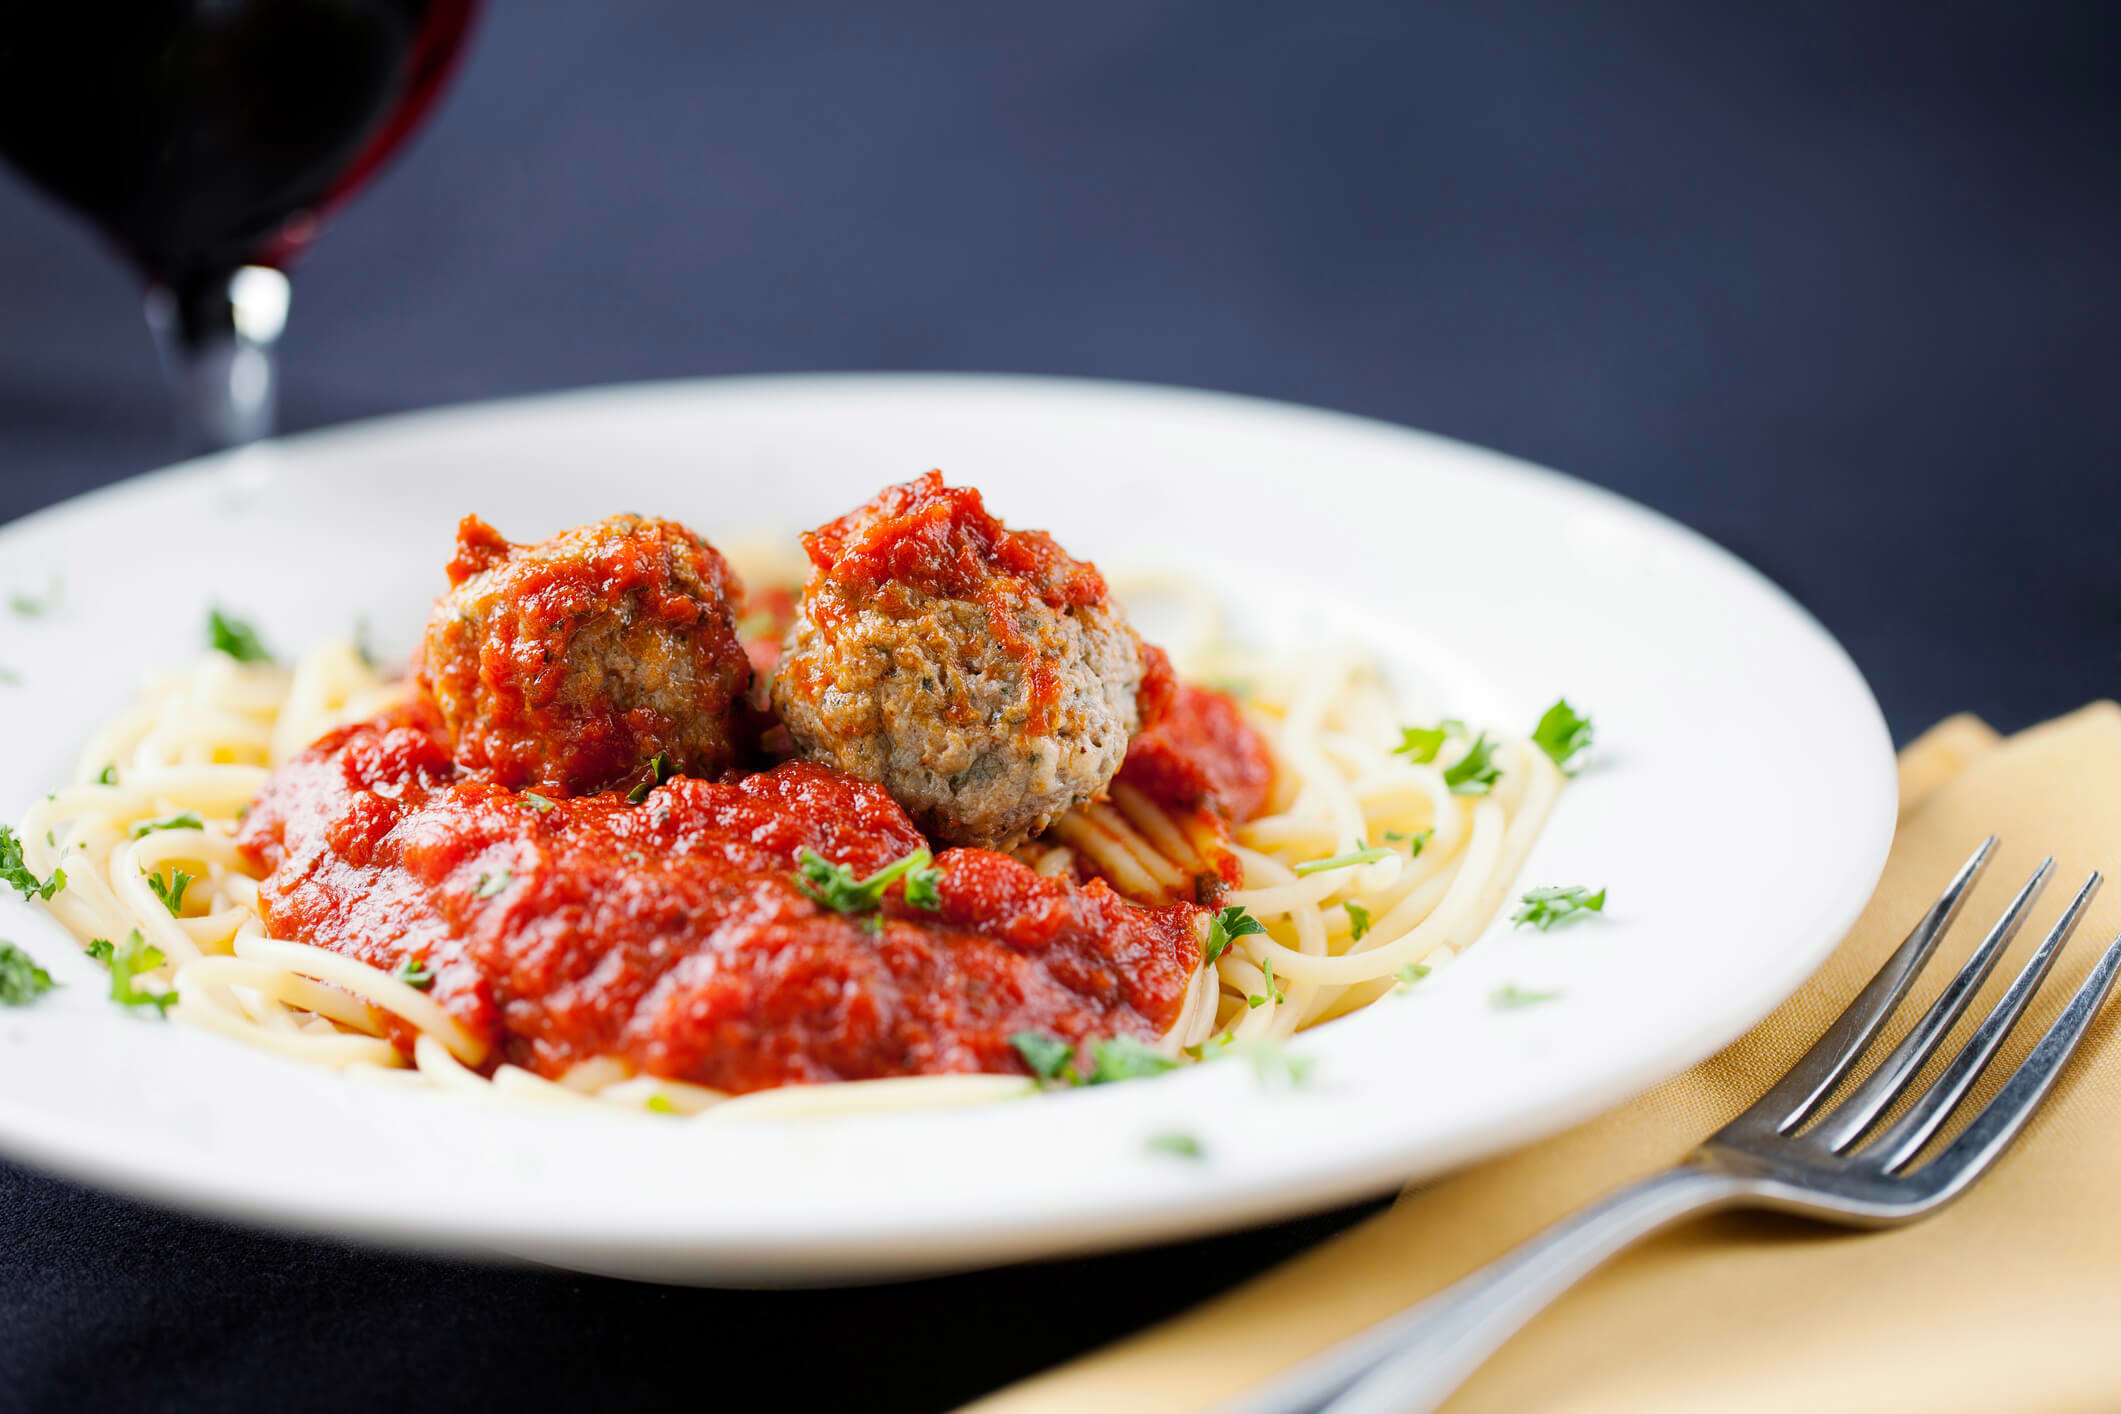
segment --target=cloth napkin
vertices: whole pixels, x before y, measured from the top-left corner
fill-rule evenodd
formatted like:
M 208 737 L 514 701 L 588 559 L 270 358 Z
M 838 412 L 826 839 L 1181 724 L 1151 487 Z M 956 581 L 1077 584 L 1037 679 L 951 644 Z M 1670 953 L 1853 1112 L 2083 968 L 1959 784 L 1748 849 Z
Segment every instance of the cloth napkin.
M 1729 1214 L 1698 1220 L 1639 1246 L 1575 1288 L 1512 1341 L 1446 1405 L 1451 1414 L 1481 1411 L 1704 1411 L 2121 1411 L 2121 998 L 2114 999 L 2018 1144 L 1960 1202 L 1922 1223 L 1890 1232 L 1854 1233 L 1769 1215 Z M 1541 1143 L 1409 1191 L 1389 1210 L 1201 1308 L 971 1406 L 981 1414 L 1204 1410 L 1444 1286 L 1612 1188 L 1672 1163 L 1761 1094 L 1856 993 L 1985 834 L 2000 833 L 2003 844 L 1957 925 L 1883 1040 L 1905 1031 L 2045 853 L 2059 868 L 2039 906 L 1944 1050 L 1948 1057 L 2006 984 L 2092 868 L 2110 879 L 1972 1103 L 1984 1102 L 2059 1010 L 2121 923 L 2121 707 L 2102 702 L 2005 740 L 1968 716 L 1944 722 L 1902 753 L 1900 827 L 1879 887 L 1851 934 L 1801 991 L 1725 1052 L 1612 1112 Z

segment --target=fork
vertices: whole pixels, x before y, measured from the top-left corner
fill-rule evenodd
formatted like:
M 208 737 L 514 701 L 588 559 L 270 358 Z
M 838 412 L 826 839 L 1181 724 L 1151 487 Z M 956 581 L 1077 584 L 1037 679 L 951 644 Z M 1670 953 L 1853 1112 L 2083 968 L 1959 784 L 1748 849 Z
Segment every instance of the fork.
M 1311 1359 L 1267 1387 L 1225 1405 L 1221 1414 L 1414 1414 L 1433 1409 L 1525 1323 L 1580 1279 L 1636 1242 L 1696 1214 L 1738 1207 L 1768 1208 L 1852 1227 L 1885 1228 L 1920 1220 L 1964 1193 L 2010 1145 L 2048 1093 L 2089 1027 L 2121 969 L 2121 936 L 2109 945 L 2061 1014 L 2001 1088 L 1960 1133 L 1924 1163 L 1913 1162 L 1951 1117 L 2010 1035 L 2102 881 L 2095 871 L 1970 1038 L 1904 1112 L 1869 1138 L 1952 1030 L 2018 931 L 2055 868 L 2052 856 L 2041 863 L 1952 981 L 1872 1073 L 1831 1106 L 1828 1102 L 1881 1032 L 1956 917 L 1998 844 L 1992 835 L 1971 856 L 1893 955 L 1818 1040 L 1764 1096 L 1672 1168 L 1622 1188 L 1428 1299 Z

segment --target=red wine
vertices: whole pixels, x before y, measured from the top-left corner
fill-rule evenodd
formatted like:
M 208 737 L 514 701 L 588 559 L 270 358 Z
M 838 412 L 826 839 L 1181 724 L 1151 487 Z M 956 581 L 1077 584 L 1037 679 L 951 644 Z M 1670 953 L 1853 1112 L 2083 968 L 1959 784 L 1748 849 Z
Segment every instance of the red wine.
M 20 7 L 0 29 L 0 150 L 37 184 L 94 220 L 152 280 L 180 291 L 223 276 L 245 264 L 282 264 L 302 249 L 329 207 L 365 180 L 416 127 L 437 94 L 465 35 L 478 0 L 43 0 Z

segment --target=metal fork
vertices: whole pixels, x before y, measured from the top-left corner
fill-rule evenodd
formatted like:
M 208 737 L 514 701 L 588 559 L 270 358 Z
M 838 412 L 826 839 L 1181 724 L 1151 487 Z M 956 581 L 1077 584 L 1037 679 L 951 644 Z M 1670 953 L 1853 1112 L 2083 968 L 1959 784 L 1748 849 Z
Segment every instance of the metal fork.
M 1889 1227 L 1925 1218 L 1966 1191 L 2015 1139 L 2074 1053 L 2121 969 L 2121 937 L 2110 944 L 2062 1013 L 1990 1102 L 1934 1158 L 1910 1166 L 1964 1100 L 2023 1014 L 2102 880 L 2093 872 L 2006 992 L 1928 1088 L 1890 1126 L 1867 1138 L 1953 1028 L 2019 929 L 2054 869 L 2045 859 L 1929 1010 L 1865 1079 L 1806 1128 L 1869 1049 L 1950 927 L 1998 844 L 1993 835 L 1978 848 L 1898 949 L 1810 1050 L 1759 1100 L 1675 1167 L 1618 1190 L 1448 1288 L 1312 1359 L 1272 1384 L 1226 1405 L 1222 1414 L 1414 1414 L 1433 1409 L 1526 1322 L 1584 1276 L 1636 1242 L 1693 1215 L 1732 1207 L 1762 1207 L 1855 1227 Z

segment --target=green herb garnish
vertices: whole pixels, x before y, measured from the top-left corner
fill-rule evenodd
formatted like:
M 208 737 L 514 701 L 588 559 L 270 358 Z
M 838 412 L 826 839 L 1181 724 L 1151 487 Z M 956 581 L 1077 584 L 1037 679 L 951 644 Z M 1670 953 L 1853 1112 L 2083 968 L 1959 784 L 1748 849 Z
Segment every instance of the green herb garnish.
M 1602 888 L 1593 893 L 1587 886 L 1537 888 L 1522 896 L 1522 906 L 1510 919 L 1515 926 L 1531 926 L 1542 931 L 1548 930 L 1565 919 L 1587 912 L 1602 912 L 1606 899 L 1606 890 Z
M 667 753 L 659 752 L 646 763 L 647 778 L 632 788 L 626 797 L 628 804 L 642 804 L 653 789 L 668 780 L 675 772 Z
M 1256 1009 L 1265 1005 L 1270 997 L 1278 1005 L 1286 1001 L 1285 992 L 1278 987 L 1274 974 L 1272 958 L 1268 957 L 1262 960 L 1262 971 L 1267 995 L 1252 994 L 1247 997 L 1249 1008 Z
M 49 612 L 58 605 L 63 591 L 63 581 L 55 574 L 43 596 L 20 592 L 11 593 L 8 600 L 9 609 L 16 615 L 25 618 L 38 618 Z
M 1415 983 L 1429 975 L 1432 970 L 1428 965 L 1416 961 L 1402 966 L 1395 971 L 1394 975 L 1397 980 L 1394 991 L 1402 991 L 1412 987 Z
M 1391 856 L 1395 851 L 1384 847 L 1369 847 L 1365 840 L 1358 839 L 1356 849 L 1331 857 L 1300 862 L 1292 866 L 1299 877 L 1322 871 L 1368 864 Z
M 132 930 L 123 943 L 115 946 L 103 939 L 92 939 L 88 946 L 91 955 L 109 964 L 111 978 L 110 999 L 128 1006 L 154 1005 L 161 1014 L 179 998 L 174 987 L 152 992 L 136 984 L 136 978 L 165 964 L 166 958 L 160 950 L 144 942 L 138 930 Z
M 1532 739 L 1566 774 L 1576 774 L 1570 764 L 1572 759 L 1591 745 L 1593 738 L 1593 725 L 1590 719 L 1577 714 L 1564 697 L 1558 701 L 1543 714 L 1533 732 Z
M 29 954 L 10 941 L 0 940 L 0 1004 L 15 1006 L 26 1005 L 55 985 L 47 971 L 37 964 Z
M 512 879 L 512 872 L 504 870 L 496 874 L 481 873 L 477 878 L 474 890 L 475 897 L 479 899 L 490 899 L 505 891 Z
M 1414 832 L 1385 831 L 1383 838 L 1389 843 L 1406 843 L 1409 847 L 1409 859 L 1418 858 L 1435 831 L 1432 827 Z
M 49 878 L 41 882 L 27 869 L 20 842 L 10 826 L 0 824 L 0 881 L 16 889 L 24 900 L 35 897 L 47 902 L 67 884 L 63 869 L 55 867 Z
M 646 1109 L 653 1113 L 675 1115 L 683 1112 L 667 1097 L 660 1094 L 655 1094 L 648 1097 L 645 1103 Z
M 887 886 L 905 876 L 905 902 L 932 911 L 940 909 L 940 870 L 930 868 L 931 854 L 925 846 L 859 880 L 847 866 L 832 863 L 807 846 L 798 853 L 797 888 L 807 897 L 825 907 L 847 914 L 868 913 L 880 909 Z
M 173 829 L 204 830 L 204 821 L 200 815 L 191 811 L 182 811 L 170 815 L 137 822 L 131 828 L 131 837 L 137 839 L 156 831 Z
M 1467 795 L 1488 794 L 1501 772 L 1492 762 L 1493 746 L 1482 732 L 1477 735 L 1465 755 L 1444 771 L 1444 782 L 1454 794 Z
M 273 662 L 272 656 L 251 624 L 243 620 L 227 616 L 217 607 L 209 611 L 208 638 L 211 647 L 240 662 Z
M 1498 1009 L 1516 1009 L 1541 1004 L 1561 997 L 1563 993 L 1557 990 L 1542 991 L 1523 988 L 1513 983 L 1497 988 L 1490 996 L 1490 1004 Z
M 1059 1037 L 1037 1031 L 1024 1031 L 1011 1035 L 1010 1043 L 1034 1074 L 1044 1081 L 1054 1081 L 1073 1073 L 1072 1061 L 1075 1051 L 1074 1046 Z
M 520 792 L 521 798 L 541 813 L 554 809 L 555 802 L 543 795 L 528 790 Z
M 1266 932 L 1265 927 L 1241 906 L 1228 906 L 1210 920 L 1207 940 L 1203 952 L 1203 966 L 1212 966 L 1237 938 Z
M 173 917 L 180 917 L 186 891 L 191 883 L 196 882 L 196 878 L 182 869 L 173 869 L 169 880 L 165 881 L 159 873 L 147 875 L 149 888 L 163 903 Z
M 1191 1134 L 1173 1131 L 1153 1135 L 1146 1142 L 1145 1146 L 1148 1152 L 1197 1162 L 1205 1157 L 1205 1150 L 1200 1140 Z
M 400 962 L 391 974 L 393 978 L 416 990 L 426 991 L 431 989 L 437 977 L 422 959 L 409 957 Z
M 1093 1068 L 1084 1083 L 1090 1085 L 1113 1083 L 1159 1074 L 1175 1068 L 1178 1063 L 1146 1044 L 1128 1037 L 1119 1036 L 1093 1042 Z
M 117 767 L 114 762 L 105 766 L 95 779 L 95 783 L 105 785 L 115 785 L 119 783 Z
M 1434 728 L 1402 727 L 1402 743 L 1393 749 L 1394 754 L 1408 755 L 1415 763 L 1426 763 L 1434 760 L 1447 736 L 1446 730 L 1440 726 Z
M 1346 902 L 1343 906 L 1350 922 L 1351 941 L 1360 941 L 1370 929 L 1372 921 L 1369 911 L 1360 905 L 1352 902 Z
M 1315 1062 L 1314 1058 L 1296 1055 L 1280 1042 L 1269 1040 L 1253 1040 L 1240 1043 L 1233 1049 L 1232 1054 L 1245 1056 L 1252 1064 L 1256 1080 L 1264 1088 L 1301 1089 L 1311 1084 Z

